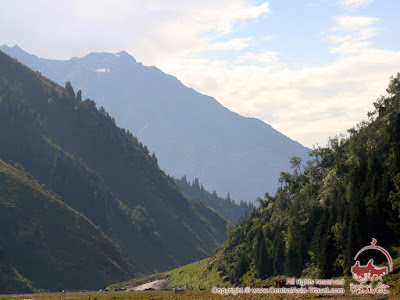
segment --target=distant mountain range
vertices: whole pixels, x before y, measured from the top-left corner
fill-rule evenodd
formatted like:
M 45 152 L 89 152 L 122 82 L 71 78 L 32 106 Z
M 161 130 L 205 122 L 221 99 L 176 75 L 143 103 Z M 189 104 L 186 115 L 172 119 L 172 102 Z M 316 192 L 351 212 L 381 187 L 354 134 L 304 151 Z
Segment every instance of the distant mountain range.
M 67 60 L 52 60 L 40 58 L 24 51 L 17 46 L 11 47 L 1 46 L 0 49 L 47 77 L 62 85 L 69 80 L 76 90 L 81 89 L 85 97 L 92 98 L 114 116 L 118 125 L 129 130 L 153 152 L 157 155 L 160 167 L 170 175 L 179 178 L 186 175 L 189 180 L 197 178 L 202 182 L 207 190 L 214 190 L 224 197 L 229 191 L 233 199 L 252 201 L 266 192 L 275 193 L 280 172 L 289 170 L 289 161 L 292 156 L 307 157 L 308 149 L 277 131 L 261 120 L 241 116 L 224 107 L 213 98 L 201 94 L 185 86 L 176 78 L 166 74 L 154 67 L 144 66 L 126 52 L 114 53 L 92 53 L 84 57 Z
M 168 270 L 174 267 L 210 256 L 213 250 L 225 240 L 227 222 L 218 213 L 201 202 L 183 195 L 170 177 L 164 174 L 157 165 L 157 158 L 129 132 L 116 126 L 115 122 L 104 109 L 98 109 L 93 101 L 88 99 L 83 101 L 68 83 L 65 89 L 0 51 L 0 292 L 30 291 L 36 289 L 97 289 L 117 281 L 126 280 L 136 274 Z

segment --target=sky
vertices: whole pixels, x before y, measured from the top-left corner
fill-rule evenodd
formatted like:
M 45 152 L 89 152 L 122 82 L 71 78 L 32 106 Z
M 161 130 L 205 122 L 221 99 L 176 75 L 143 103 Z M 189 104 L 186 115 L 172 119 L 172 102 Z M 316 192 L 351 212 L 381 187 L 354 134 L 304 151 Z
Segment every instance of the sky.
M 385 92 L 390 77 L 400 72 L 400 40 L 398 32 L 400 25 L 400 0 L 201 0 L 149 0 L 145 1 L 133 0 L 71 0 L 67 1 L 35 0 L 0 0 L 0 44 L 11 46 L 17 44 L 26 51 L 44 58 L 63 59 L 83 56 L 91 52 L 114 52 L 126 51 L 145 65 L 154 65 L 169 74 L 176 76 L 184 84 L 217 99 L 221 104 L 242 115 L 261 119 L 289 137 L 309 147 L 316 145 L 325 146 L 329 138 L 345 132 L 367 118 L 367 112 L 373 109 L 372 103 Z

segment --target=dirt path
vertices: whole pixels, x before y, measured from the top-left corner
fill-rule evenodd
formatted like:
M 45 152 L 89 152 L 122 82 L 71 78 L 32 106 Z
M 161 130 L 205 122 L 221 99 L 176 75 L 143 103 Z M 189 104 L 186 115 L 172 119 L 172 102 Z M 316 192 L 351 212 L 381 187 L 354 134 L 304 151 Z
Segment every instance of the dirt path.
M 167 283 L 167 279 L 159 279 L 161 280 L 157 280 L 153 281 L 130 288 L 126 289 L 129 291 L 142 291 L 148 289 L 160 290 L 164 288 L 165 287 Z

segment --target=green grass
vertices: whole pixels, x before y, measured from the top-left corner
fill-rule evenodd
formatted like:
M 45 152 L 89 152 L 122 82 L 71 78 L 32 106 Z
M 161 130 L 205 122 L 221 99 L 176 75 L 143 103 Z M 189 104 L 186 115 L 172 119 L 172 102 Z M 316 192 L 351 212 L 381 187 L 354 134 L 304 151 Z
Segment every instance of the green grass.
M 208 290 L 215 286 L 224 287 L 230 286 L 230 282 L 225 281 L 221 274 L 213 264 L 213 258 L 208 258 L 203 260 L 180 267 L 168 272 L 160 273 L 149 276 L 137 278 L 127 281 L 111 285 L 106 289 L 114 290 L 117 288 L 129 286 L 137 286 L 144 283 L 158 279 L 168 278 L 167 290 L 177 287 L 184 289 L 197 290 L 203 289 Z
M 216 270 L 215 266 L 213 266 L 213 259 L 209 258 L 178 268 L 166 273 L 169 277 L 168 283 L 168 287 L 180 287 L 186 289 L 210 289 L 214 286 L 227 286 L 230 282 L 225 282 L 221 276 L 220 272 Z

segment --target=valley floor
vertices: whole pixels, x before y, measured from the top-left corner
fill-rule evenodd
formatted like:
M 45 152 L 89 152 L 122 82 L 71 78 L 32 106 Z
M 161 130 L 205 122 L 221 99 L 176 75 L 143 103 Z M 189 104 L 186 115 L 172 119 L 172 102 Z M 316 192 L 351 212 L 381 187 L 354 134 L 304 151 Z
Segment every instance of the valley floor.
M 209 299 L 247 299 L 251 300 L 266 299 L 310 299 L 320 299 L 324 298 L 337 300 L 342 299 L 400 299 L 400 292 L 398 288 L 397 290 L 391 290 L 391 293 L 387 295 L 361 296 L 350 295 L 348 294 L 339 296 L 307 295 L 303 296 L 295 295 L 257 295 L 253 294 L 243 295 L 219 295 L 213 294 L 209 291 L 185 291 L 181 292 L 169 291 L 133 291 L 129 292 L 125 291 L 111 292 L 93 292 L 71 293 L 50 293 L 38 294 L 16 295 L 0 295 L 0 300 L 82 300 L 109 300 L 113 299 L 126 300 L 136 299 L 151 300 L 162 300 L 183 299 L 187 300 L 194 299 L 200 299 L 204 300 Z

